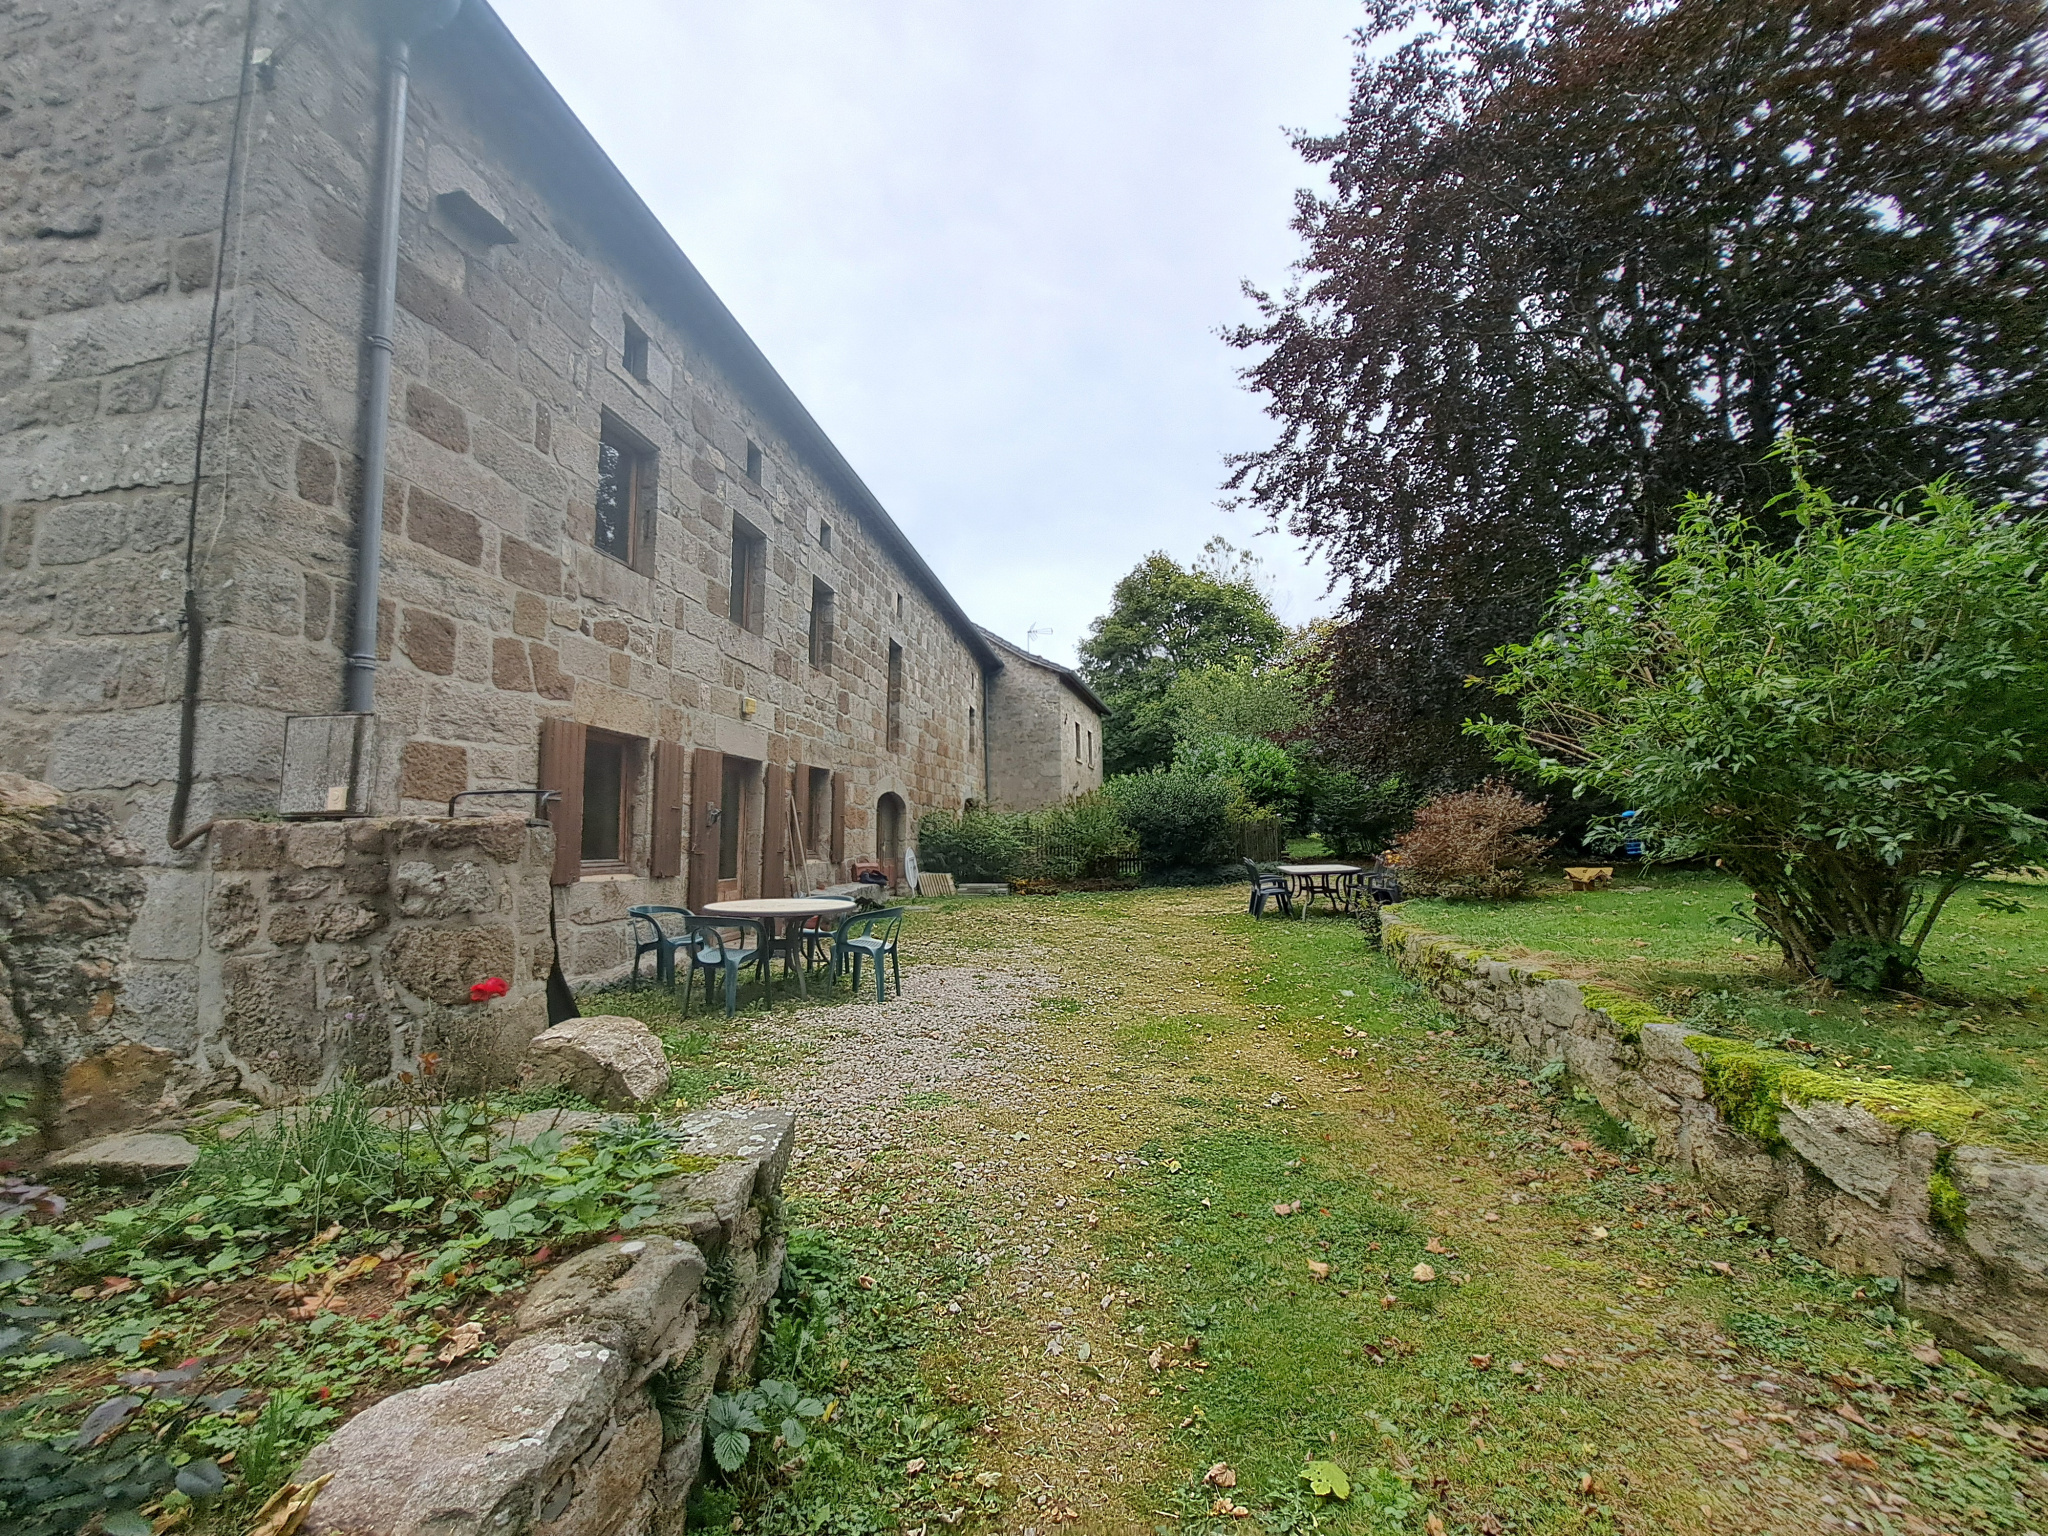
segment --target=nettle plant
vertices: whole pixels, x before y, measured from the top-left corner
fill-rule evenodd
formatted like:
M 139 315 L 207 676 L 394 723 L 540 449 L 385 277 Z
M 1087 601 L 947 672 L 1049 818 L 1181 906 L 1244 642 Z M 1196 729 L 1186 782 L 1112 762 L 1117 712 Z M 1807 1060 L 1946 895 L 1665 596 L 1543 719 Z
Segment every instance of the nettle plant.
M 1541 779 L 1611 796 L 1638 812 L 1628 833 L 1656 851 L 1711 855 L 1752 888 L 1751 916 L 1796 969 L 1853 984 L 1895 986 L 1914 979 L 1921 950 L 1946 902 L 1969 878 L 2048 857 L 2048 607 L 2048 524 L 1976 502 L 1942 481 L 1884 510 L 1846 509 L 1806 479 L 1790 449 L 1796 489 L 1765 510 L 1789 515 L 1797 531 L 1789 544 L 1768 542 L 1759 522 L 1701 497 L 1688 502 L 1666 563 L 1590 572 L 1558 595 L 1545 634 L 1494 654 L 1504 673 L 1490 686 L 1519 704 L 1520 721 L 1470 721 L 1505 763 Z

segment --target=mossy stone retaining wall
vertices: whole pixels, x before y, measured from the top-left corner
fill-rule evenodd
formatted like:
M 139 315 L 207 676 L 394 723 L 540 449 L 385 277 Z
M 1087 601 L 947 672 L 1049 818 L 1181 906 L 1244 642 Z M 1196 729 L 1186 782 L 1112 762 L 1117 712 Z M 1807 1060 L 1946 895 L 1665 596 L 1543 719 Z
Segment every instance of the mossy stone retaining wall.
M 1394 908 L 1382 918 L 1382 943 L 1391 960 L 1450 1009 L 1486 1027 L 1517 1060 L 1537 1068 L 1555 1061 L 1608 1112 L 1652 1140 L 1658 1157 L 1696 1173 L 1718 1202 L 1753 1219 L 1839 1271 L 1895 1279 L 1903 1305 L 1950 1343 L 1990 1367 L 2034 1385 L 2048 1385 L 2048 1166 L 1959 1139 L 1968 1118 L 1967 1101 L 1940 1086 L 1902 1084 L 1840 1094 L 1845 1084 L 1784 1054 L 1684 1028 L 1637 999 L 1488 955 L 1404 924 Z

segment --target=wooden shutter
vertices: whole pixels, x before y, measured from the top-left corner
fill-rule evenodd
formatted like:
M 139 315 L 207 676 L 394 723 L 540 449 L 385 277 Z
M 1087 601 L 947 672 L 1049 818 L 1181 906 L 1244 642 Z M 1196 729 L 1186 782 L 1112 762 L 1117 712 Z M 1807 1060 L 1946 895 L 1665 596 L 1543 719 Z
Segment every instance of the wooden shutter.
M 795 810 L 794 826 L 791 834 L 797 841 L 793 860 L 800 868 L 809 859 L 814 833 L 810 823 L 811 812 L 810 795 L 811 769 L 800 762 L 793 770 L 791 788 Z
M 660 741 L 655 743 L 651 837 L 649 855 L 649 876 L 658 879 L 674 878 L 681 873 L 683 837 L 687 799 L 686 794 L 684 750 L 678 742 Z
M 720 830 L 714 814 L 721 803 L 723 788 L 723 754 L 715 749 L 696 748 L 691 755 L 690 793 L 686 806 L 686 827 L 688 842 L 688 879 L 685 903 L 695 911 L 717 900 Z
M 768 899 L 791 896 L 788 873 L 789 799 L 789 771 L 780 761 L 767 763 L 764 776 L 764 802 L 761 894 Z
M 582 723 L 562 718 L 545 718 L 541 723 L 538 787 L 557 792 L 559 797 L 547 807 L 556 842 L 551 884 L 570 885 L 580 880 L 586 727 Z
M 835 867 L 835 876 L 843 876 L 846 853 L 847 810 L 849 785 L 845 772 L 833 772 L 831 784 L 831 806 L 830 855 Z

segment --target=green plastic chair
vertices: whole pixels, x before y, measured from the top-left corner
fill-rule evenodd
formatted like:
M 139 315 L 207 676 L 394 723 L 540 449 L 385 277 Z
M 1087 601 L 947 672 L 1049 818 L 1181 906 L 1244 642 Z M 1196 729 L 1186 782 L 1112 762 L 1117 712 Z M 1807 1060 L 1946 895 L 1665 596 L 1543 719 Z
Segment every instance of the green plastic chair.
M 642 956 L 651 953 L 655 956 L 654 981 L 674 987 L 675 954 L 689 944 L 688 925 L 696 916 L 683 906 L 639 905 L 628 908 L 629 933 L 634 945 L 632 972 L 629 985 L 636 990 L 640 983 L 640 965 Z M 675 932 L 663 927 L 662 917 L 674 917 L 683 920 Z
M 711 1002 L 711 977 L 714 972 L 724 975 L 725 1013 L 729 1019 L 736 1014 L 739 970 L 749 965 L 757 965 L 762 971 L 764 1008 L 771 1004 L 772 982 L 767 967 L 760 963 L 770 950 L 764 922 L 743 918 L 696 918 L 689 928 L 688 945 L 691 968 L 685 983 L 681 1012 L 687 1016 L 692 981 L 702 974 L 707 1008 Z M 743 938 L 737 942 L 727 941 L 725 930 L 740 930 Z
M 861 984 L 861 965 L 864 958 L 873 961 L 878 1003 L 886 1000 L 885 975 L 893 971 L 897 997 L 901 995 L 900 962 L 897 948 L 905 909 L 897 908 L 868 913 L 853 914 L 843 920 L 834 939 L 832 974 L 835 980 L 850 961 L 853 987 L 857 994 Z

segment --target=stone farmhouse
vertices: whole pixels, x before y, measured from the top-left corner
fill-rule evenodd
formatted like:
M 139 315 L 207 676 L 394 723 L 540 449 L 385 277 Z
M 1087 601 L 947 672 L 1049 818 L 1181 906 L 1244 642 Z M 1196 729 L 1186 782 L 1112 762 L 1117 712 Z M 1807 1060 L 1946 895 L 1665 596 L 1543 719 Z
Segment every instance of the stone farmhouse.
M 895 869 L 920 813 L 976 801 L 1038 805 L 1098 784 L 1100 705 L 1075 676 L 978 629 L 484 0 L 75 0 L 0 17 L 0 127 L 6 179 L 0 243 L 0 766 L 103 807 L 143 860 L 126 995 L 188 998 L 210 878 L 200 831 L 217 818 L 441 814 L 464 792 L 552 789 L 554 915 L 571 981 L 617 973 L 631 903 L 691 904 L 846 879 L 857 860 Z
M 992 740 L 987 796 L 990 808 L 1009 811 L 1034 809 L 1098 789 L 1103 783 L 1100 743 L 1101 722 L 1108 709 L 1080 676 L 1068 667 L 1015 645 L 985 629 L 982 636 L 1004 661 L 1002 669 L 990 676 L 987 687 L 988 731 Z

